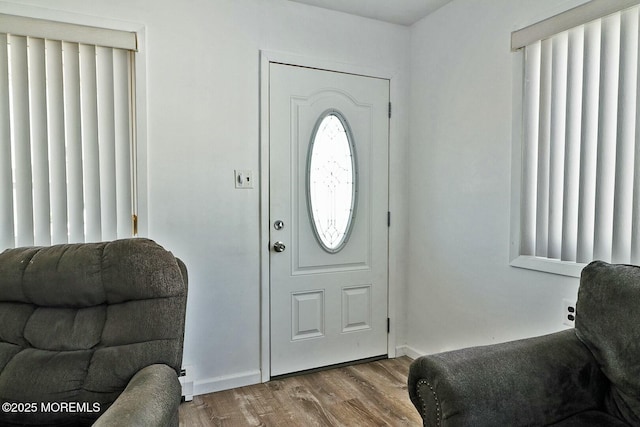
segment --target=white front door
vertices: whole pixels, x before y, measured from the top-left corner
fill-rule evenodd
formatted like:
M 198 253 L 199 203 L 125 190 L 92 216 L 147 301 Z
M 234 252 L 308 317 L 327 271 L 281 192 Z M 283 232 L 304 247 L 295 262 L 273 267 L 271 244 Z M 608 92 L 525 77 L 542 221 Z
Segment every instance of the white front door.
M 385 79 L 271 63 L 269 88 L 270 172 L 270 320 L 271 376 L 294 372 L 387 354 L 388 258 L 388 187 L 389 81 Z

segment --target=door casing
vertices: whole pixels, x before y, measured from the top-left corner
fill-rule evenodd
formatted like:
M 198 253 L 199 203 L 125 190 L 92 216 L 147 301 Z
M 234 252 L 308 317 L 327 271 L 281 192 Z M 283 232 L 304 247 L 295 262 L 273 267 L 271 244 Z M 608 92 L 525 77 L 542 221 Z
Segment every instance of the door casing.
M 269 63 L 279 63 L 288 65 L 299 66 L 387 79 L 390 81 L 390 98 L 393 105 L 397 88 L 397 82 L 393 72 L 373 69 L 356 65 L 330 61 L 315 58 L 264 50 L 260 50 L 260 185 L 260 329 L 260 360 L 261 378 L 264 383 L 270 380 L 270 249 L 269 201 L 270 154 L 269 101 Z M 391 269 L 389 269 L 388 286 L 388 314 L 391 323 L 387 341 L 388 357 L 397 357 L 396 340 L 398 329 L 396 323 L 397 316 L 396 295 L 398 288 L 393 279 Z M 389 147 L 393 144 L 393 132 L 390 124 Z M 391 239 L 389 245 L 388 263 L 392 254 Z M 390 167 L 389 176 L 391 177 L 393 172 Z M 389 189 L 390 195 L 392 190 L 391 184 Z M 393 206 L 388 206 L 391 211 Z

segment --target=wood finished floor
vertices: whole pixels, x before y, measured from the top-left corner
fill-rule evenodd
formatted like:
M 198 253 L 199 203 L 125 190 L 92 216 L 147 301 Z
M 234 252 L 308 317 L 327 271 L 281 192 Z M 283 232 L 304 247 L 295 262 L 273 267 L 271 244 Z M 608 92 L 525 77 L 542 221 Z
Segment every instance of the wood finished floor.
M 239 426 L 290 426 L 294 427 L 329 426 L 367 427 L 372 426 L 421 426 L 421 418 L 409 399 L 406 384 L 407 374 L 411 358 L 401 357 L 339 368 L 275 380 L 265 383 L 194 397 L 193 401 L 180 404 L 180 427 Z

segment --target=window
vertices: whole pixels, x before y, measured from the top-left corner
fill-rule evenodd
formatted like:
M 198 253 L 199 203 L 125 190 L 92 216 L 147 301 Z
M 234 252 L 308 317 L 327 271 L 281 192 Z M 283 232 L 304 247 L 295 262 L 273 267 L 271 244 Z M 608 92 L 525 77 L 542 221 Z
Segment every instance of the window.
M 134 84 L 136 37 L 133 33 L 0 14 L 0 249 L 17 246 L 108 240 L 133 235 L 136 202 L 135 181 L 135 89 Z
M 638 48 L 640 12 L 639 1 L 609 0 L 596 0 L 512 34 L 512 47 L 524 50 L 524 76 L 521 156 L 518 231 L 512 247 L 512 265 L 577 276 L 584 264 L 596 259 L 617 263 L 640 263 L 640 121 L 638 71 Z
M 324 250 L 330 253 L 337 253 L 343 248 L 348 239 L 355 211 L 356 199 L 356 180 L 357 172 L 352 137 L 346 119 L 337 111 L 331 110 L 322 114 L 315 127 L 309 149 L 307 178 L 308 192 L 308 204 L 312 225 L 318 241 Z

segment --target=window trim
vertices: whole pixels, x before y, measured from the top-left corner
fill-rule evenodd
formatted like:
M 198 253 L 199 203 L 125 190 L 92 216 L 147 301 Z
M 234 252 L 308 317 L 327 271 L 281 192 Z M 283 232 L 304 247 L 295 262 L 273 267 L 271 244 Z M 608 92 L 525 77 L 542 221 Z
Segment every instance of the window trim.
M 513 53 L 512 64 L 513 85 L 512 96 L 512 157 L 511 162 L 512 168 L 510 218 L 511 227 L 510 234 L 510 266 L 572 277 L 580 277 L 581 272 L 586 264 L 582 263 L 528 255 L 521 255 L 521 236 L 522 226 L 521 222 L 522 202 L 523 167 L 524 121 L 525 62 L 524 47 L 530 44 L 586 23 L 639 4 L 640 0 L 593 0 L 584 4 L 523 28 L 512 33 L 511 44 Z
M 47 39 L 63 40 L 69 42 L 81 43 L 99 46 L 105 46 L 133 51 L 138 51 L 136 32 L 119 30 L 115 29 L 69 23 L 44 19 L 0 13 L 0 31 L 18 36 L 33 37 Z
M 640 0 L 593 0 L 586 3 L 528 26 L 513 32 L 511 36 L 511 49 L 514 51 L 521 49 L 530 44 L 536 41 L 541 40 L 583 24 L 603 17 L 624 9 L 640 4 Z
M 524 70 L 524 53 L 522 49 L 514 53 L 512 65 L 512 75 L 516 77 L 512 80 L 513 84 L 512 97 L 513 112 L 512 123 L 512 157 L 511 162 L 512 166 L 510 220 L 511 227 L 510 234 L 510 266 L 514 267 L 560 275 L 579 278 L 582 270 L 586 264 L 577 263 L 520 254 L 521 244 L 521 206 L 522 184 L 523 142 L 524 134 L 523 130 Z
M 103 35 L 121 33 L 117 37 L 121 40 L 125 40 L 126 46 L 135 56 L 133 75 L 135 86 L 134 96 L 136 105 L 135 118 L 132 129 L 135 145 L 132 160 L 135 164 L 135 174 L 131 185 L 135 185 L 135 193 L 133 203 L 133 209 L 137 219 L 137 237 L 147 237 L 149 232 L 148 167 L 147 140 L 148 136 L 147 121 L 147 81 L 146 26 L 142 23 L 112 19 L 50 9 L 30 5 L 10 4 L 0 4 L 0 17 L 10 16 L 20 19 L 39 21 L 56 22 L 64 26 L 74 27 L 78 30 L 104 30 Z M 102 45 L 99 39 L 92 41 L 83 39 L 97 45 Z
M 511 81 L 513 85 L 512 96 L 513 113 L 512 120 L 512 150 L 511 167 L 512 175 L 511 179 L 510 240 L 510 266 L 525 269 L 572 277 L 580 277 L 581 271 L 584 265 L 575 263 L 525 255 L 520 255 L 521 241 L 521 207 L 522 185 L 523 142 L 524 134 L 523 130 L 524 70 L 524 53 L 522 49 L 514 53 L 512 64 L 512 74 L 515 78 Z

